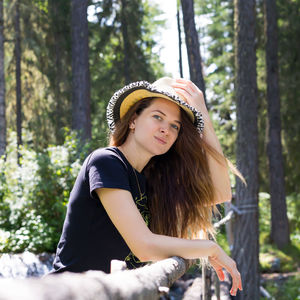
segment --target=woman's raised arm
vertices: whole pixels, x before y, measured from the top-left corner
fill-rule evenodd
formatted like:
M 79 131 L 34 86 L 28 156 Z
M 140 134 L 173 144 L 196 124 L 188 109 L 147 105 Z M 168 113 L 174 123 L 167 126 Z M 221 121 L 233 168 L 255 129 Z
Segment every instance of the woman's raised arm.
M 177 79 L 175 84 L 172 85 L 176 92 L 182 96 L 186 101 L 190 105 L 196 109 L 201 112 L 204 120 L 204 125 L 203 138 L 210 146 L 223 155 L 222 149 L 214 130 L 213 125 L 206 107 L 204 99 L 203 94 L 194 83 L 188 80 L 182 79 Z M 223 166 L 215 160 L 211 155 L 208 155 L 208 163 L 211 174 L 211 176 L 216 192 L 216 198 L 214 202 L 216 204 L 228 201 L 230 201 L 232 197 L 230 180 L 227 165 L 225 161 Z
M 210 260 L 218 275 L 220 280 L 224 280 L 224 275 L 221 268 L 225 268 L 231 274 L 233 283 L 231 293 L 236 294 L 237 289 L 242 289 L 241 279 L 235 263 L 217 244 L 212 241 L 206 240 L 190 240 L 155 234 L 150 231 L 138 210 L 129 191 L 118 189 L 101 188 L 96 190 L 101 202 L 114 225 L 122 236 L 130 249 L 141 261 L 155 261 L 174 256 L 179 256 L 188 259 L 193 259 L 201 257 L 209 257 Z

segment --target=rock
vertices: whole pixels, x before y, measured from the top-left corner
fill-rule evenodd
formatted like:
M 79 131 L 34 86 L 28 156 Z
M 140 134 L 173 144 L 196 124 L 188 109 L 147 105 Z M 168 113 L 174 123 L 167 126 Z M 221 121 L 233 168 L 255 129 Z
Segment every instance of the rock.
M 274 272 L 280 272 L 280 268 L 281 262 L 279 258 L 274 258 L 271 262 L 271 271 Z
M 45 253 L 39 254 L 34 254 L 27 251 L 21 254 L 10 254 L 6 253 L 1 255 L 0 260 L 0 278 L 19 278 L 23 279 L 29 277 L 40 277 L 44 275 L 50 271 L 52 267 L 52 263 L 54 258 L 54 254 Z

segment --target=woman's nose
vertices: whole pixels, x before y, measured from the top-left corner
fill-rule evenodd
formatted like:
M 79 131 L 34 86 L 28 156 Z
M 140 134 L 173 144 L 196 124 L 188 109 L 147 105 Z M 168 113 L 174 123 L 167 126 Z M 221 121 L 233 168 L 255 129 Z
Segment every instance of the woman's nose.
M 160 127 L 160 132 L 163 133 L 167 134 L 168 132 L 168 127 L 165 125 L 164 125 Z

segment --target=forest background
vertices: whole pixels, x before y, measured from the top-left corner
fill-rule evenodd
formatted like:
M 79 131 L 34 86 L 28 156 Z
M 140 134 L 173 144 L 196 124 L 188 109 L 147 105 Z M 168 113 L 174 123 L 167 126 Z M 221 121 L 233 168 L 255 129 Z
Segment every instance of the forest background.
M 166 25 L 166 19 L 157 2 L 146 0 L 61 1 L 57 0 L 5 0 L 1 2 L 0 27 L 0 156 L 0 251 L 18 253 L 26 250 L 36 252 L 54 252 L 60 235 L 70 191 L 84 158 L 93 149 L 106 145 L 108 134 L 105 113 L 107 103 L 114 92 L 128 82 L 142 80 L 152 82 L 158 78 L 169 74 L 165 71 L 160 56 L 162 46 L 160 33 Z M 284 182 L 284 196 L 289 226 L 288 243 L 282 247 L 272 240 L 271 229 L 272 225 L 268 147 L 269 138 L 268 131 L 269 126 L 267 93 L 266 32 L 265 0 L 257 0 L 255 8 L 255 44 L 257 84 L 257 94 L 258 155 L 260 271 L 294 272 L 298 270 L 300 263 L 300 221 L 297 215 L 300 205 L 300 117 L 299 85 L 300 79 L 299 37 L 300 33 L 300 0 L 277 0 L 278 52 L 281 136 Z M 206 101 L 225 155 L 233 162 L 237 163 L 237 72 L 236 59 L 238 46 L 235 39 L 235 4 L 233 0 L 194 0 L 194 10 L 198 37 L 203 52 L 201 62 L 206 91 Z M 183 45 L 172 51 L 185 51 L 184 34 L 185 29 L 180 5 L 174 0 L 169 3 L 179 9 L 181 35 Z M 220 228 L 219 242 L 230 252 L 224 228 Z M 85 9 L 76 15 L 71 6 L 86 3 Z M 75 63 L 74 58 L 76 53 L 86 59 Z M 76 30 L 85 33 L 76 43 Z M 232 185 L 235 190 L 235 181 L 232 177 Z M 300 293 L 299 289 L 290 293 Z M 280 260 L 279 266 L 273 263 Z

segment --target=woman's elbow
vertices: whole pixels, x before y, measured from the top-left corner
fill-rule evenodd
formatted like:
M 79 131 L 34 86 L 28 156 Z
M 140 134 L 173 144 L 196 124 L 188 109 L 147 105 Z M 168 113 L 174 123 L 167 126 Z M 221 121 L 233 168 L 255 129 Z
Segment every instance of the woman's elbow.
M 136 240 L 132 243 L 128 245 L 130 248 L 132 252 L 139 260 L 139 261 L 144 262 L 149 261 L 148 258 L 148 252 L 150 241 L 150 237 L 145 238 L 144 236 L 144 238 Z
M 159 250 L 155 242 L 155 236 L 153 233 L 153 236 L 148 238 L 143 241 L 141 241 L 137 244 L 139 244 L 133 252 L 136 257 L 142 262 L 156 261 L 165 258 L 160 256 L 159 254 Z

